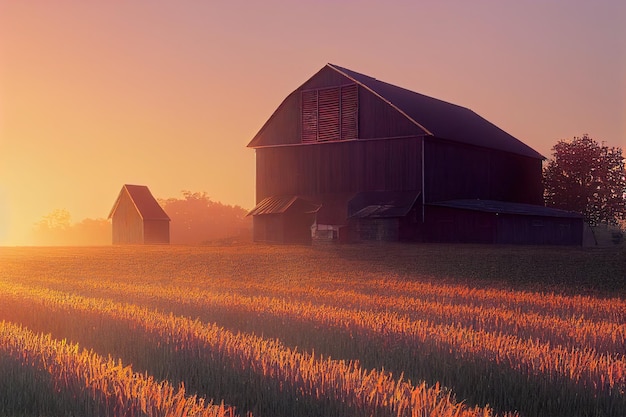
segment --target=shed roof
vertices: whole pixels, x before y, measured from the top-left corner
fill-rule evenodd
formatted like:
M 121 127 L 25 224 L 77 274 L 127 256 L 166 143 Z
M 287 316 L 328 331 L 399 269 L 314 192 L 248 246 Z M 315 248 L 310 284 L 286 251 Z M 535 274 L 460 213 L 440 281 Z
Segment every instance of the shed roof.
M 142 219 L 145 220 L 170 220 L 169 217 L 151 193 L 147 186 L 125 184 L 122 188 L 108 217 L 111 218 L 116 210 L 123 195 L 127 193 Z
M 392 191 L 368 191 L 359 193 L 348 203 L 348 214 L 350 218 L 384 218 L 403 217 L 407 215 L 416 202 L 420 194 L 419 191 L 410 191 L 406 192 Z
M 253 209 L 248 212 L 247 216 L 252 216 L 270 214 L 281 214 L 286 212 L 291 209 L 295 209 L 302 213 L 315 213 L 320 209 L 321 205 L 312 202 L 297 196 L 289 195 L 287 196 L 272 196 L 264 199 L 256 205 Z
M 533 216 L 554 217 L 579 218 L 583 218 L 582 214 L 578 213 L 544 206 L 491 200 L 469 199 L 462 199 L 458 200 L 453 200 L 431 203 L 428 205 L 486 212 L 509 214 Z

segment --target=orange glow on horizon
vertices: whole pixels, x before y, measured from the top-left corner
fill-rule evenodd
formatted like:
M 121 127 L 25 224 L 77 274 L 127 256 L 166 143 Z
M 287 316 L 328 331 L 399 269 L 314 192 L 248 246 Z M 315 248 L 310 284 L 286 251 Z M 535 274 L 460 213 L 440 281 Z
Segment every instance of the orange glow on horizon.
M 67 209 L 75 222 L 106 217 L 123 183 L 146 184 L 157 198 L 179 197 L 182 190 L 207 193 L 212 200 L 249 209 L 254 205 L 255 155 L 246 145 L 286 97 L 329 61 L 408 89 L 468 107 L 548 157 L 555 141 L 585 133 L 612 146 L 624 146 L 626 135 L 626 78 L 626 55 L 624 51 L 626 4 L 594 5 L 567 2 L 568 14 L 561 13 L 565 3 L 504 5 L 499 3 L 442 5 L 332 3 L 333 13 L 328 13 L 329 4 L 273 1 L 241 8 L 235 4 L 154 5 L 63 2 L 2 2 L 0 11 L 0 245 L 28 244 L 33 225 L 55 209 Z M 427 14 L 432 18 L 415 25 L 416 19 Z M 322 32 L 318 24 L 323 16 L 327 24 Z

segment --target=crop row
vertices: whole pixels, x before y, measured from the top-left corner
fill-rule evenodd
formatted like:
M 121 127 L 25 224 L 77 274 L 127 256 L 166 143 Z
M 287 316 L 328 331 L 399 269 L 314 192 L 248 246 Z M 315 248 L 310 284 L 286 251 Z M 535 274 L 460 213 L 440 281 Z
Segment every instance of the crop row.
M 439 349 L 454 351 L 459 358 L 480 357 L 498 364 L 502 364 L 525 374 L 536 375 L 540 374 L 556 382 L 563 379 L 572 381 L 596 392 L 619 393 L 626 387 L 626 360 L 622 354 L 599 354 L 596 350 L 587 347 L 581 342 L 582 347 L 553 346 L 551 343 L 533 339 L 523 339 L 511 334 L 502 333 L 501 329 L 494 331 L 473 329 L 465 324 L 476 320 L 475 315 L 469 315 L 459 306 L 444 307 L 454 319 L 448 318 L 452 324 L 434 324 L 427 318 L 436 316 L 442 309 L 432 311 L 427 315 L 424 309 L 414 312 L 417 317 L 425 313 L 427 319 L 416 319 L 391 311 L 378 311 L 356 310 L 262 296 L 252 297 L 198 290 L 192 291 L 156 286 L 144 286 L 140 288 L 119 283 L 118 291 L 127 295 L 142 293 L 145 297 L 160 297 L 176 303 L 185 304 L 193 303 L 203 306 L 213 306 L 274 315 L 290 320 L 307 320 L 321 325 L 342 328 L 352 332 L 381 335 L 394 343 L 401 339 L 407 346 L 414 345 L 434 344 Z M 589 329 L 583 330 L 587 335 L 592 334 L 597 325 L 588 322 Z M 574 326 L 565 329 L 575 335 L 582 332 Z M 520 318 L 513 318 L 520 323 Z
M 0 357 L 9 358 L 20 363 L 21 367 L 30 367 L 47 372 L 51 379 L 54 391 L 65 392 L 75 400 L 86 397 L 83 413 L 95 406 L 91 413 L 96 415 L 119 416 L 168 416 L 231 417 L 235 416 L 234 409 L 223 405 L 205 404 L 204 399 L 186 395 L 184 387 L 175 388 L 166 381 L 157 382 L 151 377 L 134 372 L 130 366 L 125 366 L 119 361 L 115 361 L 110 357 L 106 359 L 96 354 L 92 351 L 80 350 L 78 345 L 55 339 L 48 334 L 36 334 L 19 325 L 2 321 L 0 325 Z M 8 400 L 21 395 L 17 392 L 2 393 Z M 12 376 L 2 375 L 6 379 Z
M 236 334 L 214 325 L 171 314 L 167 315 L 142 307 L 95 298 L 82 297 L 51 290 L 30 288 L 16 284 L 3 283 L 1 290 L 5 297 L 13 297 L 21 300 L 25 306 L 35 303 L 42 303 L 48 310 L 61 309 L 71 311 L 73 315 L 83 312 L 95 312 L 106 319 L 128 323 L 156 336 L 163 343 L 175 346 L 179 351 L 196 354 L 209 359 L 217 356 L 232 368 L 261 375 L 268 380 L 279 381 L 285 395 L 302 396 L 324 400 L 332 399 L 352 409 L 356 415 L 387 416 L 436 415 L 443 416 L 485 416 L 493 414 L 488 408 L 470 408 L 451 399 L 449 391 L 443 390 L 438 386 L 428 387 L 424 384 L 415 386 L 401 378 L 394 378 L 389 372 L 374 370 L 366 371 L 355 362 L 333 360 L 286 348 L 278 341 L 265 339 L 249 334 Z
M 612 322 L 604 320 L 588 320 L 582 317 L 563 317 L 533 312 L 519 312 L 507 308 L 468 304 L 452 304 L 399 295 L 394 297 L 374 293 L 366 294 L 351 290 L 336 289 L 332 290 L 310 287 L 304 290 L 291 288 L 279 291 L 277 285 L 270 290 L 251 284 L 227 287 L 216 291 L 197 288 L 186 288 L 170 285 L 145 285 L 139 286 L 122 282 L 84 281 L 72 283 L 73 288 L 91 293 L 98 289 L 103 295 L 117 297 L 121 295 L 148 298 L 152 297 L 185 304 L 192 303 L 205 306 L 212 305 L 266 312 L 267 306 L 285 302 L 282 298 L 239 294 L 250 294 L 250 285 L 258 292 L 273 294 L 277 292 L 288 298 L 287 303 L 295 305 L 305 303 L 370 311 L 377 314 L 392 312 L 413 320 L 427 321 L 434 324 L 453 324 L 479 331 L 514 335 L 520 339 L 538 340 L 553 346 L 587 350 L 592 349 L 599 353 L 626 354 L 626 322 Z

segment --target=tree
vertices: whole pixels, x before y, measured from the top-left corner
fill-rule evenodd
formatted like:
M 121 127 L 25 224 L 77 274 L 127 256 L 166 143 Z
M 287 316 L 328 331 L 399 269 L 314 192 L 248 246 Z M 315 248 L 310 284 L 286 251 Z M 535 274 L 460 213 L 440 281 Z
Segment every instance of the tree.
M 206 192 L 200 192 L 182 191 L 183 198 L 158 199 L 159 203 L 171 219 L 170 228 L 170 242 L 176 244 L 196 244 L 225 239 L 246 239 L 251 229 L 251 219 L 246 217 L 247 211 L 239 206 L 232 206 L 212 201 Z
M 64 209 L 55 209 L 35 224 L 32 233 L 32 239 L 34 244 L 41 245 L 100 245 L 111 244 L 111 226 L 109 221 L 105 219 L 91 219 L 87 218 L 78 223 L 72 224 L 70 213 Z
M 626 219 L 626 174 L 622 149 L 618 147 L 609 147 L 599 144 L 585 133 L 582 137 L 574 137 L 572 141 L 560 140 L 552 147 L 553 157 L 548 162 L 543 171 L 545 205 L 557 208 L 582 213 L 589 224 L 594 226 L 600 223 L 615 224 Z

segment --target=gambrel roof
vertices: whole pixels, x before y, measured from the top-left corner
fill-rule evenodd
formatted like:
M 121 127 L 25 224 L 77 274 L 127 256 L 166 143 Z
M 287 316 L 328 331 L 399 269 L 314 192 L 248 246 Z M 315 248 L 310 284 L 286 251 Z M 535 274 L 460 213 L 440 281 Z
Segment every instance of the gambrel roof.
M 499 150 L 538 159 L 545 159 L 541 154 L 511 135 L 477 114 L 470 109 L 421 94 L 384 82 L 363 74 L 332 64 L 327 64 L 325 68 L 329 68 L 369 91 L 391 106 L 419 128 L 427 136 L 486 148 Z M 263 130 L 265 125 L 247 146 L 252 147 L 263 146 L 259 141 L 259 136 Z M 266 124 L 272 120 L 273 115 Z
M 123 195 L 127 193 L 140 216 L 144 220 L 170 220 L 169 216 L 168 216 L 151 193 L 147 186 L 125 184 L 120 192 L 108 217 L 110 220 L 115 212 Z

